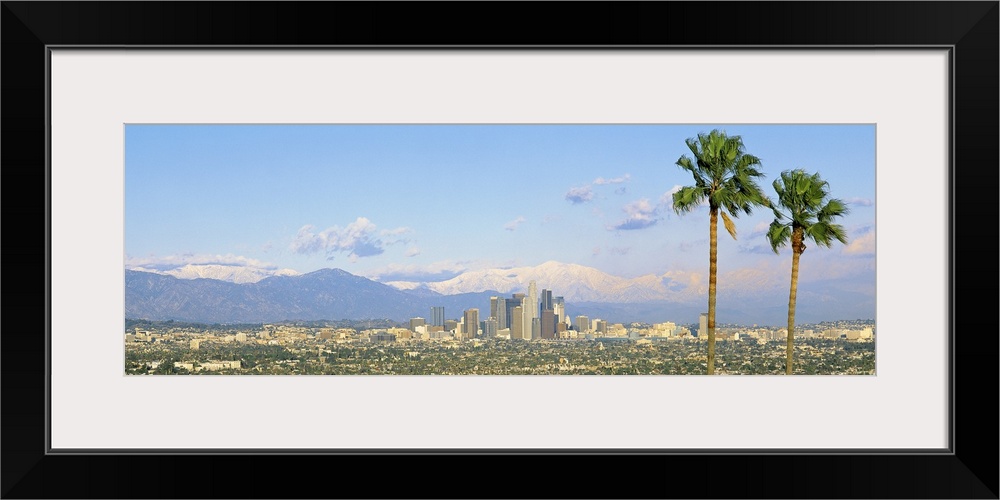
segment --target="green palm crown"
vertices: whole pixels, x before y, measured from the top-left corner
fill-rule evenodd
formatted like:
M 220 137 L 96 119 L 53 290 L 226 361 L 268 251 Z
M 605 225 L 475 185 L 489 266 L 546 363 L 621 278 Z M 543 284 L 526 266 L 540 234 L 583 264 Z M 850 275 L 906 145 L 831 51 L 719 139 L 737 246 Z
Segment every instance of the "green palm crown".
M 818 173 L 808 174 L 802 169 L 781 172 L 780 177 L 772 183 L 778 197 L 777 203 L 772 205 L 775 218 L 770 225 L 767 237 L 775 254 L 792 239 L 796 229 L 801 229 L 802 240 L 809 239 L 824 247 L 830 247 L 834 240 L 847 244 L 846 232 L 841 225 L 832 223 L 833 219 L 847 214 L 849 210 L 845 203 L 838 199 L 829 199 L 829 183 L 823 180 Z M 805 250 L 804 241 L 792 242 L 800 247 L 792 249 L 799 253 Z
M 673 207 L 675 212 L 680 214 L 692 211 L 707 199 L 710 209 L 720 212 L 727 230 L 735 239 L 735 226 L 726 214 L 738 217 L 740 213 L 751 214 L 754 206 L 770 206 L 770 202 L 755 179 L 765 176 L 758 168 L 762 162 L 756 157 L 745 152 L 741 136 L 728 136 L 717 129 L 707 134 L 700 134 L 695 138 L 686 139 L 686 143 L 695 160 L 683 155 L 675 164 L 693 175 L 694 185 L 684 187 L 673 194 Z

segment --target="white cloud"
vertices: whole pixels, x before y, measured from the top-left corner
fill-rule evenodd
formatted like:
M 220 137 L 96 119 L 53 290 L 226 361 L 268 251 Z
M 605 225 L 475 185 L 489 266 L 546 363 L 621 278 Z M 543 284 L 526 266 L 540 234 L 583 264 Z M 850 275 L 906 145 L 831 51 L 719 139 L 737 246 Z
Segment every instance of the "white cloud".
M 607 179 L 599 177 L 594 180 L 593 183 L 595 185 L 618 184 L 626 182 L 630 179 L 630 174 L 627 173 L 620 177 Z
M 588 202 L 592 200 L 594 195 L 590 186 L 585 186 L 581 187 L 573 187 L 565 194 L 565 199 L 575 204 L 578 204 Z
M 751 238 L 763 235 L 767 233 L 769 229 L 770 225 L 770 221 L 762 221 L 755 225 L 751 232 L 749 236 Z
M 392 263 L 384 267 L 365 272 L 365 276 L 376 281 L 385 282 L 405 281 L 410 282 L 439 281 L 447 280 L 467 271 L 497 267 L 496 263 L 480 260 L 472 260 L 460 261 L 447 260 L 424 264 L 404 264 Z
M 419 255 L 420 255 L 421 251 L 418 247 L 414 246 L 411 247 L 406 250 L 405 256 L 409 257 L 413 257 Z
M 642 229 L 654 225 L 658 220 L 658 208 L 652 205 L 648 199 L 643 198 L 626 204 L 622 209 L 626 214 L 626 218 L 622 221 L 608 228 L 610 230 L 629 230 Z
M 868 207 L 874 204 L 872 200 L 870 199 L 858 197 L 855 197 L 844 200 L 848 205 L 861 206 Z
M 850 239 L 841 252 L 848 255 L 875 255 L 875 231 L 867 231 Z
M 330 227 L 318 233 L 314 232 L 314 227 L 310 225 L 303 226 L 295 236 L 290 246 L 292 251 L 302 254 L 311 254 L 323 252 L 330 261 L 335 253 L 346 253 L 351 262 L 356 262 L 359 258 L 383 254 L 385 245 L 409 241 L 401 236 L 413 231 L 409 228 L 403 227 L 379 231 L 374 223 L 364 217 L 358 217 L 355 221 L 342 228 L 338 226 Z
M 624 206 L 623 209 L 630 218 L 648 218 L 655 214 L 656 208 L 650 203 L 648 199 L 643 198 L 629 203 Z
M 403 236 L 413 232 L 412 228 L 404 227 L 397 227 L 399 228 L 380 230 L 379 233 L 381 238 L 385 244 L 390 245 L 398 243 L 408 243 L 411 241 Z
M 769 244 L 754 244 L 752 245 L 744 243 L 740 243 L 737 248 L 739 252 L 743 253 L 756 254 L 761 254 L 774 255 L 774 251 Z
M 525 217 L 519 216 L 513 220 L 508 222 L 504 225 L 504 229 L 508 231 L 514 231 L 522 224 L 526 221 Z

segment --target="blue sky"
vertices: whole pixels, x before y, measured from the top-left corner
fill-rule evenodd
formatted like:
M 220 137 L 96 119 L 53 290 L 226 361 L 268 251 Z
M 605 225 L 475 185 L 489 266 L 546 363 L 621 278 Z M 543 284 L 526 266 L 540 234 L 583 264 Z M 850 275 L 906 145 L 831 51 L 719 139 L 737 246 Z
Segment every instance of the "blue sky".
M 851 213 L 840 221 L 848 231 L 849 243 L 828 249 L 808 246 L 800 279 L 853 279 L 874 291 L 875 125 L 700 125 L 127 125 L 125 133 L 125 266 L 164 270 L 177 265 L 218 263 L 303 272 L 332 267 L 383 280 L 446 279 L 466 270 L 494 267 L 533 266 L 551 260 L 586 265 L 624 278 L 675 271 L 708 273 L 708 208 L 677 216 L 669 206 L 669 193 L 678 186 L 692 185 L 692 177 L 674 164 L 681 155 L 690 155 L 684 140 L 717 128 L 743 137 L 747 152 L 761 158 L 766 193 L 781 170 L 803 168 L 829 181 L 832 195 L 848 202 Z M 720 272 L 754 268 L 782 270 L 781 282 L 787 282 L 790 252 L 773 255 L 762 232 L 774 216 L 766 210 L 736 219 L 739 238 L 734 241 L 719 224 Z

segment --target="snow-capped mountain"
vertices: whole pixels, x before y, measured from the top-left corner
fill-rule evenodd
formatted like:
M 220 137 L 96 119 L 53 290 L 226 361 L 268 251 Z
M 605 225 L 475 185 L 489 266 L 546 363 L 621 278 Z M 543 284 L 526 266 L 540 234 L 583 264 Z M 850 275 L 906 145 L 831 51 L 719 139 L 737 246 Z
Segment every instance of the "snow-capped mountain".
M 702 275 L 678 272 L 629 278 L 616 277 L 585 266 L 549 262 L 539 266 L 469 272 L 449 280 L 433 283 L 381 283 L 337 269 L 324 269 L 292 276 L 271 276 L 255 282 L 237 283 L 215 279 L 178 279 L 161 271 L 155 274 L 134 269 L 125 270 L 125 313 L 128 318 L 222 323 L 297 320 L 387 318 L 401 322 L 414 317 L 426 317 L 430 307 L 445 307 L 448 318 L 460 318 L 463 311 L 472 308 L 489 311 L 491 295 L 526 292 L 530 281 L 535 280 L 539 295 L 544 288 L 566 299 L 567 312 L 572 316 L 580 314 L 615 322 L 697 322 L 698 314 L 704 311 L 707 289 Z M 757 272 L 725 274 L 725 283 L 751 282 L 765 286 L 733 293 L 730 286 L 720 290 L 719 314 L 727 322 L 781 325 L 787 318 L 787 288 L 769 286 L 763 276 Z M 827 280 L 801 284 L 796 316 L 805 322 L 874 317 L 874 295 L 843 288 L 845 284 Z M 223 273 L 232 279 L 253 274 Z
M 244 266 L 209 264 L 201 265 L 189 264 L 181 267 L 163 271 L 138 267 L 130 268 L 134 270 L 172 276 L 181 279 L 196 279 L 201 278 L 212 279 L 236 283 L 255 283 L 272 276 L 293 276 L 301 274 L 291 269 L 283 269 L 273 270 Z
M 410 290 L 425 288 L 444 295 L 480 292 L 491 290 L 505 294 L 526 292 L 530 281 L 534 280 L 539 291 L 547 289 L 571 302 L 612 302 L 616 303 L 676 300 L 683 298 L 685 288 L 668 276 L 647 275 L 634 278 L 624 278 L 608 274 L 596 269 L 580 265 L 550 261 L 534 267 L 520 267 L 505 269 L 490 269 L 469 271 L 448 280 L 437 282 L 418 282 L 396 281 L 385 283 L 401 290 Z

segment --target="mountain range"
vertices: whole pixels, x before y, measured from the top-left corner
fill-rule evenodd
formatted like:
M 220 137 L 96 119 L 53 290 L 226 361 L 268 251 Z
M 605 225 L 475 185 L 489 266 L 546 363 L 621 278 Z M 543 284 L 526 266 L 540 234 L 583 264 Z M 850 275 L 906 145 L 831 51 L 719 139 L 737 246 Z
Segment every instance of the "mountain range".
M 572 302 L 599 302 L 626 303 L 660 301 L 676 301 L 681 299 L 681 287 L 669 276 L 647 275 L 629 279 L 608 274 L 596 269 L 576 264 L 569 264 L 549 261 L 537 266 L 502 269 L 486 269 L 466 272 L 447 280 L 436 282 L 421 282 L 391 281 L 385 283 L 401 290 L 427 289 L 445 295 L 487 290 L 508 294 L 527 290 L 530 281 L 536 281 L 539 291 L 543 288 L 553 290 L 553 294 Z
M 247 266 L 216 264 L 188 264 L 183 266 L 161 271 L 139 267 L 133 267 L 132 270 L 149 272 L 168 275 L 183 279 L 190 279 L 205 278 L 238 283 L 254 283 L 271 276 L 292 276 L 301 274 L 291 269 L 279 269 L 273 270 Z
M 490 297 L 527 291 L 529 281 L 535 280 L 540 295 L 543 288 L 565 298 L 568 315 L 585 315 L 614 322 L 656 322 L 673 321 L 679 324 L 696 323 L 707 299 L 706 286 L 695 277 L 679 273 L 623 278 L 584 266 L 550 261 L 538 266 L 470 271 L 440 282 L 379 282 L 338 269 L 323 269 L 305 274 L 274 275 L 255 281 L 236 282 L 239 274 L 216 270 L 230 281 L 208 278 L 182 279 L 176 275 L 131 269 L 125 270 L 125 316 L 132 319 L 171 320 L 210 323 L 275 322 L 287 320 L 388 319 L 401 322 L 413 317 L 429 317 L 430 306 L 444 306 L 447 318 L 459 318 L 465 309 L 479 308 L 482 320 L 489 315 Z M 822 282 L 800 285 L 797 319 L 800 323 L 843 319 L 874 318 L 874 297 L 845 288 L 842 283 Z M 787 314 L 787 288 L 775 286 L 771 289 L 745 292 L 720 291 L 717 318 L 720 323 L 783 325 Z M 181 275 L 207 275 L 193 269 Z

